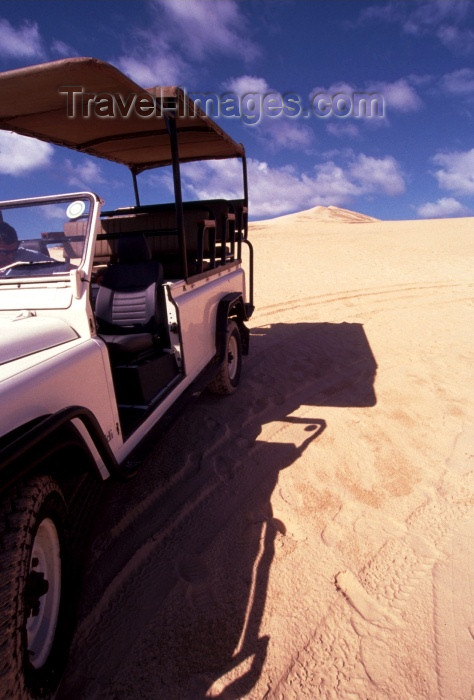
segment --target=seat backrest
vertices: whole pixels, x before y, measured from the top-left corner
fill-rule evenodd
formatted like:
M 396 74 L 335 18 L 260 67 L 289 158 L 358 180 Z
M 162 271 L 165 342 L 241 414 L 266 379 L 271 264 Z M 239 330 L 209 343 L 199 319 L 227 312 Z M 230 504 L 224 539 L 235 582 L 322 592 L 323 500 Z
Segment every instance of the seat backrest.
M 147 259 L 148 251 L 145 238 L 133 236 L 119 239 L 118 250 L 119 262 L 109 266 L 103 276 L 95 304 L 95 312 L 101 334 L 121 334 L 142 332 L 157 333 L 159 329 L 158 295 L 163 281 L 163 270 L 159 261 Z

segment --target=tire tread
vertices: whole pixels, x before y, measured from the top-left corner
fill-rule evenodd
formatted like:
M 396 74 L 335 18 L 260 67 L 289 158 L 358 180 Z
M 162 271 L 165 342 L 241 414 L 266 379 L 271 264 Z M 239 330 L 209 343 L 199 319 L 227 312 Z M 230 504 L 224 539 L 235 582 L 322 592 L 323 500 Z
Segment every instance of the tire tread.
M 23 657 L 21 625 L 24 612 L 24 604 L 20 594 L 22 582 L 26 576 L 29 564 L 28 552 L 32 543 L 32 535 L 41 506 L 50 495 L 57 499 L 57 506 L 66 512 L 66 506 L 56 482 L 50 476 L 39 476 L 24 484 L 17 484 L 5 496 L 0 505 L 0 686 L 0 700 L 25 700 L 36 696 L 28 690 L 23 670 Z M 47 689 L 39 695 L 48 698 Z

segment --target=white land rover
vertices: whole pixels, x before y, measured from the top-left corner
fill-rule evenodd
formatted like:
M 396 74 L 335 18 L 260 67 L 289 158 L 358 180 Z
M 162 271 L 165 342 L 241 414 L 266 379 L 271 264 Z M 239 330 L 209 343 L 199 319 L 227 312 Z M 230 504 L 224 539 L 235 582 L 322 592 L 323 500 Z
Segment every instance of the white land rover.
M 186 391 L 207 386 L 221 394 L 233 393 L 239 382 L 242 354 L 248 353 L 249 335 L 245 325 L 253 310 L 252 278 L 253 252 L 247 237 L 247 182 L 244 150 L 175 88 L 144 90 L 110 65 L 94 59 L 77 58 L 0 73 L 0 128 L 125 164 L 132 171 L 135 205 L 106 211 L 99 195 L 85 192 L 0 202 L 0 460 L 1 482 L 0 527 L 0 698 L 49 697 L 57 684 L 67 647 L 70 611 L 71 534 L 74 530 L 74 514 L 81 509 L 81 485 L 86 475 L 95 474 L 98 479 L 126 476 L 140 443 Z M 216 158 L 238 158 L 242 164 L 242 198 L 233 200 L 182 201 L 180 163 Z M 76 90 L 93 96 L 106 94 L 154 108 L 153 119 L 145 119 L 139 110 L 107 119 L 95 108 L 84 118 L 71 118 L 64 100 Z M 169 204 L 141 205 L 136 178 L 143 170 L 171 164 L 175 201 Z M 242 265 L 243 246 L 249 263 L 249 297 Z

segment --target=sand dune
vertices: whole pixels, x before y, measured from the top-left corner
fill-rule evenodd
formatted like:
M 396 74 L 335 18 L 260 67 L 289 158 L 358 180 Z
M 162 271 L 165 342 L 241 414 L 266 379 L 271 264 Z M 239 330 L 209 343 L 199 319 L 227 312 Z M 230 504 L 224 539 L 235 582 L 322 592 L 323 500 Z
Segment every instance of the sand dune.
M 294 225 L 295 224 L 317 222 L 346 223 L 368 223 L 378 221 L 376 218 L 360 213 L 334 206 L 326 206 L 318 205 L 310 209 L 277 217 L 264 221 L 255 222 L 251 225 L 253 230 L 258 230 L 269 225 L 282 224 Z
M 474 514 L 473 291 L 472 267 L 474 228 L 472 219 L 384 222 L 333 207 L 315 209 L 250 225 L 255 251 L 255 314 L 251 322 L 251 353 L 245 360 L 240 391 L 224 400 L 205 393 L 195 400 L 155 445 L 142 472 L 130 483 L 106 485 L 89 547 L 77 633 L 59 699 L 274 698 L 280 700 L 307 698 L 471 698 L 474 679 L 473 518 Z

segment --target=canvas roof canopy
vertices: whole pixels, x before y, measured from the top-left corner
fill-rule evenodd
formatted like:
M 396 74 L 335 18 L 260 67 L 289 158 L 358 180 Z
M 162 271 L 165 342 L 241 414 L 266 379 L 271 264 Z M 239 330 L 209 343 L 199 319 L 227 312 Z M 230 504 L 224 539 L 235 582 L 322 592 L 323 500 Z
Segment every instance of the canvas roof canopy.
M 165 115 L 175 120 L 178 138 L 179 160 L 182 162 L 244 156 L 244 147 L 233 140 L 211 119 L 198 109 L 180 88 L 166 87 L 142 88 L 110 64 L 93 58 L 72 58 L 22 68 L 0 73 L 0 128 L 36 138 L 126 165 L 135 173 L 172 163 L 171 150 Z

